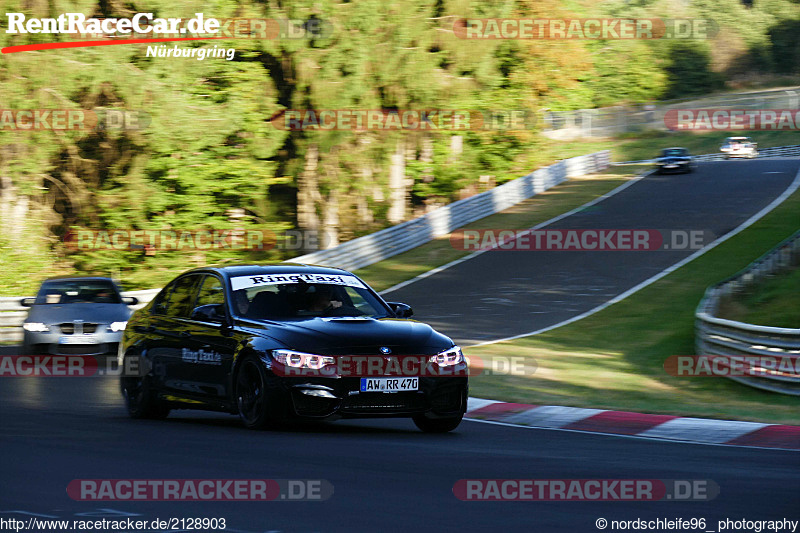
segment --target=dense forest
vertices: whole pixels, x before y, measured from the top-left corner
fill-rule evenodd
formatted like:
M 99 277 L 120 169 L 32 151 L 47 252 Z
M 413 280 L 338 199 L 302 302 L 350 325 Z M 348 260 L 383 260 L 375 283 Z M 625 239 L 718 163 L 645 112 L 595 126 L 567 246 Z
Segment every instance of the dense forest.
M 319 230 L 328 246 L 397 222 L 531 171 L 541 142 L 536 125 L 521 130 L 429 131 L 295 131 L 275 127 L 270 120 L 289 109 L 417 109 L 526 110 L 534 117 L 541 109 L 568 110 L 687 97 L 738 87 L 749 79 L 800 72 L 800 3 L 796 0 L 756 0 L 750 5 L 733 0 L 534 0 L 500 1 L 401 0 L 186 1 L 144 0 L 5 0 L 3 10 L 41 18 L 77 11 L 96 18 L 129 18 L 142 11 L 161 17 L 259 18 L 309 21 L 300 37 L 178 42 L 180 48 L 236 48 L 235 58 L 149 58 L 144 44 L 24 52 L 0 55 L 0 109 L 55 109 L 126 110 L 140 120 L 136 128 L 99 127 L 74 131 L 0 129 L 0 269 L 21 288 L 26 277 L 75 269 L 123 277 L 134 273 L 166 271 L 230 259 L 281 260 L 299 252 L 276 249 L 268 251 L 188 250 L 150 254 L 140 251 L 77 251 L 64 245 L 64 237 L 77 228 L 103 229 L 226 228 L 268 228 L 277 234 L 290 229 Z M 454 35 L 454 23 L 461 18 L 519 17 L 562 18 L 587 17 L 693 17 L 713 19 L 717 30 L 709 39 L 597 40 L 468 40 Z M 7 46 L 65 40 L 68 35 L 8 34 L 2 31 L 0 45 Z

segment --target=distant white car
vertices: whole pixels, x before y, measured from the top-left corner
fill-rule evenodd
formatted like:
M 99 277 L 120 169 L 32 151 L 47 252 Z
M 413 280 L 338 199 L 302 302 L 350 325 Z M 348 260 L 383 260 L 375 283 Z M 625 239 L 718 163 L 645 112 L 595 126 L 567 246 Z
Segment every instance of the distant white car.
M 727 137 L 720 149 L 725 159 L 735 158 L 755 158 L 758 156 L 757 143 L 753 141 L 750 137 Z

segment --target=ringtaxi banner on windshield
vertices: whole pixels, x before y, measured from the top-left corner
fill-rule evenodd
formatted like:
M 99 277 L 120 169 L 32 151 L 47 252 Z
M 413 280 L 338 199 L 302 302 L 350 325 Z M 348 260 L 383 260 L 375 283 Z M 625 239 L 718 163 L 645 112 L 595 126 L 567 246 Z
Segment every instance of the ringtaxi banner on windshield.
M 231 278 L 231 284 L 232 290 L 246 289 L 261 286 L 290 284 L 307 283 L 328 284 L 341 285 L 359 288 L 365 288 L 365 286 L 359 279 L 354 276 L 344 275 L 329 275 L 302 273 L 287 273 L 281 274 L 250 276 L 239 276 Z

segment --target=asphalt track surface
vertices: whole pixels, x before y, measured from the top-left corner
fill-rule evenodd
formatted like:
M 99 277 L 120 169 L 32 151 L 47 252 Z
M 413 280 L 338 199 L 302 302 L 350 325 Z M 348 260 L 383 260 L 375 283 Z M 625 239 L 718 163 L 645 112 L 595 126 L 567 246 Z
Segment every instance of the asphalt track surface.
M 126 418 L 114 377 L 78 378 L 4 378 L 0 392 L 0 450 L 0 518 L 30 518 L 16 510 L 72 520 L 87 518 L 76 515 L 106 509 L 137 515 L 134 519 L 206 517 L 226 517 L 229 532 L 396 531 L 596 531 L 595 520 L 706 518 L 715 532 L 717 519 L 776 519 L 800 517 L 800 452 L 698 445 L 568 432 L 530 429 L 466 421 L 453 434 L 423 435 L 407 420 L 342 421 L 292 430 L 254 432 L 242 428 L 235 416 L 178 411 L 163 421 L 136 421 Z M 255 479 L 326 479 L 335 486 L 333 496 L 325 502 L 78 502 L 67 497 L 66 486 L 74 479 Z M 598 502 L 467 502 L 456 499 L 451 489 L 458 479 L 708 479 L 720 485 L 720 495 L 712 501 Z
M 451 435 L 422 435 L 409 420 L 342 421 L 286 430 L 255 432 L 244 429 L 235 416 L 179 410 L 163 421 L 133 421 L 126 417 L 115 376 L 84 378 L 1 378 L 0 392 L 0 519 L 32 517 L 67 519 L 108 518 L 225 518 L 230 533 L 340 531 L 597 531 L 595 520 L 707 519 L 707 531 L 717 531 L 717 520 L 800 519 L 800 453 L 792 451 L 690 444 L 561 431 L 522 428 L 466 421 Z M 520 329 L 560 320 L 632 284 L 631 275 L 645 277 L 683 256 L 669 252 L 631 255 L 632 267 L 619 262 L 606 266 L 598 258 L 617 261 L 618 255 L 587 254 L 588 264 L 553 252 L 534 260 L 531 252 L 512 252 L 479 268 L 489 253 L 445 271 L 436 291 L 420 297 L 421 281 L 401 293 L 424 318 L 441 306 L 426 307 L 433 293 L 473 315 L 467 305 L 486 306 L 502 314 L 502 320 L 482 309 L 480 327 L 507 328 L 509 320 Z M 695 175 L 646 178 L 602 203 L 602 211 L 591 211 L 567 223 L 580 227 L 629 227 L 636 221 L 649 228 L 696 227 L 729 231 L 784 191 L 797 171 L 798 161 L 750 161 L 705 166 Z M 74 479 L 325 479 L 334 486 L 334 495 L 325 502 L 87 502 L 70 500 L 65 488 Z M 712 479 L 721 491 L 713 501 L 599 502 L 462 502 L 451 491 L 459 479 Z M 550 299 L 558 316 L 532 324 L 537 313 L 512 322 L 519 313 L 512 307 L 481 302 L 487 285 L 517 287 L 544 299 L 543 280 L 526 275 L 532 286 L 514 278 L 521 273 L 508 258 L 523 261 L 528 268 L 553 265 L 559 255 L 568 263 L 558 268 L 562 285 Z M 5 347 L 0 353 L 13 355 L 19 348 Z M 584 269 L 584 277 L 576 281 L 574 269 Z
M 411 304 L 416 319 L 429 323 L 461 344 L 468 345 L 529 333 L 558 324 L 597 307 L 691 255 L 696 249 L 632 251 L 526 251 L 491 250 L 385 294 L 386 299 Z M 768 205 L 790 186 L 800 167 L 799 159 L 765 159 L 761 160 L 701 163 L 695 172 L 687 174 L 650 175 L 592 206 L 548 225 L 545 229 L 558 229 L 703 231 L 705 245 L 730 232 Z

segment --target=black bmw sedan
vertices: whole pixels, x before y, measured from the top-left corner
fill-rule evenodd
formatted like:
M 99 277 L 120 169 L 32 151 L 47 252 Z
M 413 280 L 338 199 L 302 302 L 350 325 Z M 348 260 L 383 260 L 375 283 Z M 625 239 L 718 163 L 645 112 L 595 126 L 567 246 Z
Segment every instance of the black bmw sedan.
M 425 432 L 446 432 L 457 428 L 465 412 L 468 392 L 467 364 L 458 345 L 426 324 L 411 320 L 412 309 L 404 304 L 386 302 L 359 278 L 345 270 L 286 263 L 269 266 L 249 265 L 200 268 L 182 274 L 166 286 L 148 305 L 134 313 L 128 322 L 117 357 L 122 368 L 121 388 L 131 418 L 164 418 L 173 409 L 205 409 L 237 414 L 248 428 L 261 428 L 292 419 L 321 419 L 387 417 L 409 417 Z
M 693 159 L 686 148 L 675 147 L 663 149 L 661 153 L 655 160 L 655 166 L 656 172 L 660 174 L 673 172 L 688 173 L 692 172 L 695 166 Z

